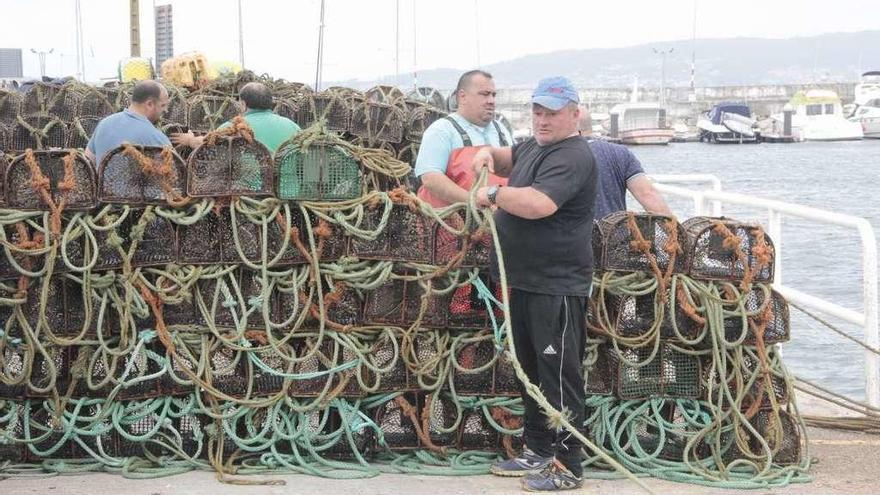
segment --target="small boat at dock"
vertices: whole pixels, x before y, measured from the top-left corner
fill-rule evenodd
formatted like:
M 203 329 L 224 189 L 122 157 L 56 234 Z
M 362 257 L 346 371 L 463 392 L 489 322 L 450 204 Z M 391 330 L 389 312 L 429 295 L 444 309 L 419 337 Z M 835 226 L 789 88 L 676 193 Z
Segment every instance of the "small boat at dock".
M 747 104 L 739 102 L 725 102 L 717 105 L 701 116 L 697 125 L 700 130 L 700 141 L 714 143 L 757 143 L 756 123 Z
M 611 111 L 611 119 L 613 123 L 616 114 L 617 120 L 617 137 L 622 144 L 655 144 L 664 145 L 672 141 L 675 133 L 673 129 L 669 127 L 666 121 L 666 111 L 656 102 L 640 102 L 638 103 L 625 103 L 614 106 Z

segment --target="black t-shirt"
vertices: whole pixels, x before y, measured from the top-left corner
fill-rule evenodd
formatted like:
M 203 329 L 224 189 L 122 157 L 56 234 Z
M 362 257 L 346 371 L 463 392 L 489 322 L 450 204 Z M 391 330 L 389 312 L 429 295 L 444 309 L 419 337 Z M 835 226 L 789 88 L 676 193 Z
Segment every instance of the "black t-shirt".
M 515 216 L 499 208 L 495 215 L 509 285 L 520 290 L 544 294 L 582 296 L 589 295 L 593 264 L 591 241 L 597 186 L 597 170 L 594 157 L 586 140 L 577 135 L 550 145 L 540 147 L 533 138 L 512 147 L 514 165 L 508 181 L 508 187 L 531 187 L 547 195 L 559 207 L 555 213 L 545 218 L 530 220 Z M 493 251 L 492 264 L 493 275 L 498 276 L 497 262 Z

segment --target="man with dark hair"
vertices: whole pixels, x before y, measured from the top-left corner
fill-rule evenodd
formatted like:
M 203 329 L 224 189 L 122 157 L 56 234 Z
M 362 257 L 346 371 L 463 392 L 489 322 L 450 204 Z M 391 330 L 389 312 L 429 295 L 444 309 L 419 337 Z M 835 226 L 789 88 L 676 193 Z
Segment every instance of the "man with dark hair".
M 169 104 L 169 96 L 165 87 L 156 81 L 150 80 L 144 80 L 135 84 L 131 96 L 131 103 L 127 109 L 109 116 L 101 120 L 95 129 L 87 145 L 85 155 L 98 165 L 106 154 L 124 143 L 140 145 L 165 146 L 171 144 L 169 140 L 156 126 Z
M 422 185 L 419 191 L 419 197 L 436 207 L 441 207 L 453 203 L 467 201 L 469 188 L 473 180 L 470 159 L 476 151 L 476 147 L 488 145 L 495 146 L 509 146 L 513 141 L 510 133 L 495 121 L 495 87 L 491 74 L 480 70 L 473 70 L 464 73 L 460 78 L 455 93 L 458 105 L 455 112 L 444 118 L 436 120 L 424 132 L 415 165 L 415 175 L 421 179 Z M 493 181 L 503 183 L 500 179 L 494 176 Z
M 672 215 L 670 208 L 648 178 L 640 162 L 632 152 L 624 146 L 606 141 L 591 139 L 592 129 L 592 120 L 588 109 L 581 109 L 581 119 L 579 123 L 579 133 L 588 140 L 591 150 L 596 158 L 600 185 L 597 196 L 595 218 L 600 219 L 611 213 L 626 210 L 626 194 L 628 190 L 646 211 L 653 214 Z
M 132 90 L 131 97 L 131 102 L 142 104 L 147 102 L 148 100 L 153 99 L 157 100 L 161 98 L 162 91 L 165 90 L 164 86 L 152 80 L 138 82 Z
M 586 141 L 578 135 L 579 95 L 567 78 L 551 77 L 540 81 L 532 97 L 533 138 L 510 147 L 481 149 L 473 159 L 474 172 L 483 168 L 509 179 L 508 186 L 481 187 L 476 193 L 477 204 L 482 207 L 497 206 L 495 217 L 510 293 L 510 312 L 517 359 L 531 382 L 539 387 L 552 407 L 569 415 L 570 423 L 581 428 L 585 418 L 585 392 L 582 366 L 585 348 L 587 299 L 591 286 L 593 261 L 590 247 L 598 178 L 595 159 Z M 521 394 L 525 408 L 523 430 L 524 450 L 520 456 L 497 463 L 490 468 L 494 474 L 504 476 L 523 476 L 521 483 L 524 489 L 531 491 L 551 491 L 573 489 L 582 486 L 582 445 L 570 432 L 551 428 L 536 401 L 522 387 Z M 496 255 L 492 250 L 492 270 L 495 277 L 500 276 Z
M 273 111 L 274 107 L 273 97 L 271 91 L 265 84 L 257 82 L 250 82 L 243 86 L 238 94 L 243 107 L 243 115 L 245 120 L 254 132 L 254 137 L 272 153 L 276 152 L 280 145 L 300 131 L 300 127 L 296 123 L 289 119 L 278 115 Z M 200 145 L 204 140 L 204 136 L 195 136 L 192 132 L 172 134 L 171 139 L 175 145 L 182 144 L 194 148 Z M 222 129 L 229 126 L 231 122 L 226 122 L 217 129 Z
M 239 96 L 246 108 L 252 110 L 274 110 L 273 95 L 267 86 L 261 83 L 251 82 L 242 87 Z

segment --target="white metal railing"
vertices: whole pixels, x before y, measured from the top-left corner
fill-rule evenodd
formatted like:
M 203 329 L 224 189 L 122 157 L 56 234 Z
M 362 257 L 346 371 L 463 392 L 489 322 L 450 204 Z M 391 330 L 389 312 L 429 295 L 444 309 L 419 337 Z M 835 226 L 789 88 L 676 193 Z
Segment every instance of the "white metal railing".
M 880 345 L 880 332 L 878 328 L 878 275 L 877 242 L 873 228 L 866 219 L 801 205 L 722 191 L 721 182 L 716 176 L 709 174 L 687 175 L 657 175 L 651 176 L 656 188 L 665 194 L 693 199 L 696 215 L 722 215 L 722 203 L 733 204 L 766 209 L 768 215 L 767 230 L 775 248 L 774 287 L 789 300 L 864 328 L 864 343 L 876 350 Z M 782 284 L 782 255 L 783 249 L 782 216 L 791 216 L 821 224 L 855 228 L 860 236 L 862 268 L 862 312 L 856 311 Z M 866 349 L 865 362 L 866 396 L 869 405 L 880 408 L 880 356 Z M 669 183 L 710 184 L 710 189 L 696 190 L 675 186 Z

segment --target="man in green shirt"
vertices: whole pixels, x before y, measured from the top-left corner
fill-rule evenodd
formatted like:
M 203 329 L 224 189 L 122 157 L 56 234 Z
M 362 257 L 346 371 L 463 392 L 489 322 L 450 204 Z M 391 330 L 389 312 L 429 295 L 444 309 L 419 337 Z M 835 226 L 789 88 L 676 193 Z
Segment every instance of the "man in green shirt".
M 258 82 L 251 82 L 242 87 L 239 94 L 240 100 L 244 108 L 243 116 L 253 131 L 255 138 L 274 154 L 280 146 L 283 143 L 300 131 L 300 127 L 290 119 L 278 115 L 273 111 L 274 105 L 272 93 L 266 85 Z M 171 140 L 176 146 L 181 144 L 194 148 L 202 144 L 205 136 L 195 136 L 192 132 L 171 134 Z M 218 128 L 222 129 L 229 126 L 231 122 L 226 122 Z

